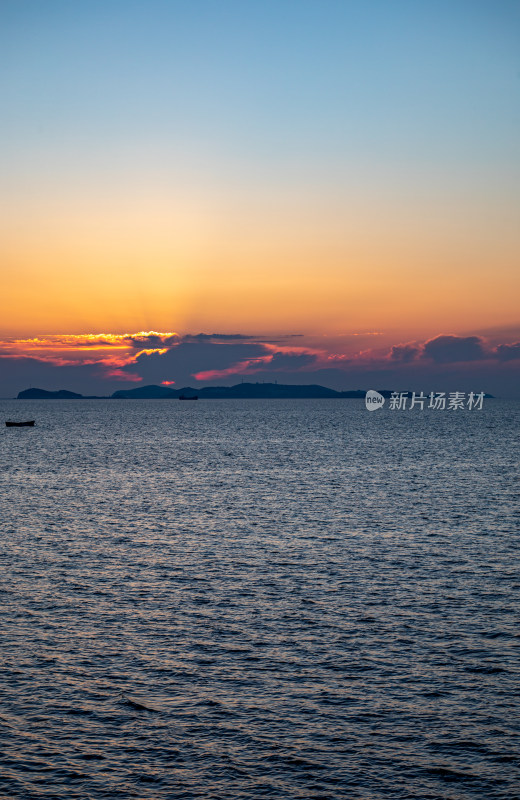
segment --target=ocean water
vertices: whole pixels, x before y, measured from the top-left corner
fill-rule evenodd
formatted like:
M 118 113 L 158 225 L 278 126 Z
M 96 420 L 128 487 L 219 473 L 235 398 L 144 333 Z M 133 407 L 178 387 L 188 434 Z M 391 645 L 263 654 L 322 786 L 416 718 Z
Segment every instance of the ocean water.
M 5 798 L 93 798 L 319 799 L 510 800 L 520 797 L 519 652 L 518 422 L 519 403 L 485 400 L 483 411 L 366 412 L 363 402 L 346 400 L 232 401 L 1 401 L 2 418 L 36 419 L 35 429 L 1 429 L 0 560 L 0 797 Z

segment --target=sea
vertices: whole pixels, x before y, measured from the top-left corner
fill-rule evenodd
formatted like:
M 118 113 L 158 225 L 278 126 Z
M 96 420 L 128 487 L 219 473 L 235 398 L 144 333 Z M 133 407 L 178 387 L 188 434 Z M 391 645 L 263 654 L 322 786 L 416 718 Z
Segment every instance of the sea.
M 481 410 L 367 410 L 360 400 L 153 400 L 1 401 L 0 460 L 0 798 L 95 800 L 105 798 L 240 800 L 513 800 L 520 797 L 520 719 L 518 699 L 520 669 L 519 442 L 520 402 L 486 399 Z M 5 428 L 9 419 L 35 419 L 35 428 Z

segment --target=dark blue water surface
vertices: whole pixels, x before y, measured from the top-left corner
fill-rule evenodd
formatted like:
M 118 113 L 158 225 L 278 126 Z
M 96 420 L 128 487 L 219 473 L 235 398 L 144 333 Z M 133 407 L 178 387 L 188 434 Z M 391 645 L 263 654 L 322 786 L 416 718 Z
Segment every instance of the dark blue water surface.
M 518 685 L 520 636 L 518 621 L 520 586 L 518 522 L 518 403 L 486 400 L 482 411 L 365 411 L 363 402 L 343 400 L 264 401 L 1 401 L 2 418 L 36 418 L 35 429 L 1 429 L 1 547 L 0 795 L 6 798 L 195 798 L 245 800 L 250 798 L 467 800 L 520 798 Z

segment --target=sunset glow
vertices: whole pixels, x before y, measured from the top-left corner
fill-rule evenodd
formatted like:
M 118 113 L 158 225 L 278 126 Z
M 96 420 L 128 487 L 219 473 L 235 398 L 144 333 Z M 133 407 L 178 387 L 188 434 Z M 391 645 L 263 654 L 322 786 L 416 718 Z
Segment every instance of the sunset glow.
M 181 2 L 130 5 L 114 0 L 102 6 L 20 3 L 7 0 L 0 39 L 3 80 L 0 88 L 6 123 L 0 135 L 2 170 L 0 355 L 7 395 L 24 388 L 34 362 L 60 367 L 95 367 L 109 381 L 139 379 L 138 365 L 166 363 L 172 350 L 196 354 L 191 367 L 183 361 L 178 373 L 152 374 L 164 385 L 181 380 L 233 380 L 233 376 L 275 372 L 294 335 L 303 336 L 286 379 L 314 381 L 316 369 L 338 369 L 337 380 L 354 381 L 351 365 L 386 365 L 393 349 L 416 343 L 417 352 L 437 336 L 480 337 L 489 356 L 520 341 L 518 305 L 520 278 L 518 119 L 518 6 L 507 2 L 473 8 L 469 17 L 461 4 L 326 4 L 222 3 L 218 16 L 212 3 L 197 7 Z M 215 331 L 256 346 L 234 351 L 228 339 L 189 339 Z M 513 377 L 519 363 L 510 358 L 507 367 Z

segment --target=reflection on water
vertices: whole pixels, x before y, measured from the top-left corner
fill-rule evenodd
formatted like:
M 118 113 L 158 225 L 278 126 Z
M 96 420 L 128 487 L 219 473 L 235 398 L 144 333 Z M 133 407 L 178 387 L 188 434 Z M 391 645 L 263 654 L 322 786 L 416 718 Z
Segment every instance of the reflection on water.
M 163 401 L 87 401 L 1 402 L 4 418 L 36 418 L 36 427 L 0 431 L 1 470 L 1 729 L 0 792 L 8 798 L 263 798 L 393 798 L 512 798 L 520 794 L 517 761 L 519 730 L 514 691 L 518 684 L 518 508 L 514 503 L 518 480 L 517 452 L 518 406 L 490 400 L 481 413 L 366 413 L 362 401 L 210 401 L 188 404 Z

